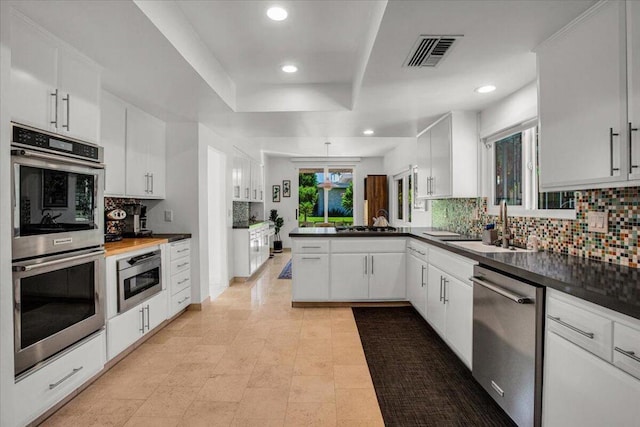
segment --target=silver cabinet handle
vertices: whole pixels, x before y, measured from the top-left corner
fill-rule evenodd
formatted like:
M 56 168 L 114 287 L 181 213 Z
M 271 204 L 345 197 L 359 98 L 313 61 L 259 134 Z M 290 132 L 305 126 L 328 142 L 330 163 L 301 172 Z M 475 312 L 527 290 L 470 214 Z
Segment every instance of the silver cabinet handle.
M 181 268 L 185 266 L 189 265 L 189 262 L 187 262 L 177 265 L 177 268 Z
M 186 296 L 186 298 L 185 296 L 182 300 L 178 301 L 178 304 L 181 304 L 185 302 L 190 298 Z
M 246 194 L 245 198 L 248 199 L 249 199 L 249 188 L 245 188 L 245 194 Z
M 502 397 L 504 396 L 504 392 L 492 379 L 491 384 L 492 388 Z
M 426 253 L 418 250 L 416 250 L 419 254 L 424 256 L 425 254 L 426 256 Z
M 189 278 L 186 278 L 182 280 L 176 283 L 179 285 L 185 283 L 189 281 Z
M 633 153 L 632 140 L 633 142 L 632 134 L 633 132 L 637 132 L 639 128 L 633 128 L 632 124 L 630 121 L 628 124 L 628 145 L 629 167 L 629 173 L 632 173 L 634 168 L 638 168 L 639 166 L 633 164 L 632 153 Z
M 145 326 L 144 311 L 144 307 L 142 307 L 140 308 L 141 318 L 141 328 L 139 329 L 142 334 L 144 334 L 145 330 Z
M 558 323 L 563 326 L 576 332 L 590 339 L 594 339 L 594 333 L 588 332 L 586 332 L 570 324 L 563 321 L 562 321 L 560 317 L 556 317 L 549 315 L 546 317 Z
M 439 301 L 442 302 L 443 300 L 443 281 L 444 277 L 442 276 L 440 276 L 440 286 L 439 297 Z
M 371 259 L 371 275 L 374 275 L 374 257 L 372 254 Z
M 145 193 L 149 194 L 149 174 L 147 173 L 143 176 L 145 176 Z
M 253 195 L 254 200 L 257 199 L 257 191 L 258 190 L 254 189 L 254 197 Z
M 364 274 L 367 275 L 368 273 L 368 256 L 365 255 L 364 258 L 365 263 Z
M 321 247 L 319 246 L 303 246 L 300 248 L 305 249 L 321 249 Z
M 58 89 L 56 88 L 54 92 L 50 93 L 51 96 L 54 97 L 55 102 L 54 115 L 54 120 L 49 123 L 52 124 L 57 128 L 58 126 Z
M 189 248 L 183 248 L 185 249 L 178 250 L 177 253 L 181 253 L 185 252 L 189 250 Z
M 68 374 L 55 383 L 49 384 L 49 388 L 50 390 L 54 389 L 65 381 L 67 380 L 76 374 L 83 369 L 83 365 L 78 368 L 73 368 L 73 370 Z
M 145 308 L 145 309 L 147 313 L 147 321 L 146 328 L 148 332 L 150 329 L 150 308 L 148 304 L 147 304 Z
M 319 260 L 322 258 L 318 257 L 302 257 L 303 260 Z
M 614 346 L 614 350 L 630 358 L 635 361 L 640 363 L 640 357 L 636 356 L 634 351 L 627 351 L 620 348 L 616 346 L 615 348 Z
M 426 268 L 423 264 L 421 267 L 422 268 L 421 277 L 421 286 L 424 287 L 425 285 L 424 279 L 424 275 Z
M 234 186 L 234 196 L 235 198 L 239 198 L 240 196 L 240 186 Z
M 469 280 L 501 295 L 519 304 L 526 304 L 532 302 L 530 298 L 521 296 L 501 287 L 477 277 L 470 277 Z
M 445 304 L 450 301 L 447 298 L 447 285 L 449 281 L 446 277 L 443 277 L 443 304 Z
M 62 99 L 63 102 L 66 101 L 67 123 L 62 125 L 62 127 L 67 129 L 68 132 L 70 129 L 70 124 L 69 126 L 70 120 L 70 95 L 68 92 L 66 98 L 64 96 Z
M 431 178 L 431 195 L 434 195 L 436 187 L 435 182 L 436 177 L 435 176 Z
M 614 171 L 619 171 L 619 168 L 614 168 L 614 155 L 613 140 L 614 136 L 619 136 L 619 133 L 614 133 L 614 132 L 613 128 L 610 128 L 609 136 L 610 148 L 610 175 L 612 176 L 614 175 Z
M 263 200 L 263 190 L 261 190 L 260 193 L 260 200 Z
M 153 194 L 154 192 L 154 176 L 152 172 L 150 175 L 151 186 L 150 189 L 150 193 Z

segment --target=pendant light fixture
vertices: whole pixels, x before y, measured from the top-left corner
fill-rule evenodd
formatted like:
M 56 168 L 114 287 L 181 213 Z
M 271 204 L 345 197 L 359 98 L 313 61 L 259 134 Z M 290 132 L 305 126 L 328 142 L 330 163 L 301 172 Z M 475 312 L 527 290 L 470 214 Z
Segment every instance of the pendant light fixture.
M 321 188 L 328 190 L 332 189 L 332 188 L 336 187 L 331 181 L 328 175 L 325 178 L 324 182 L 318 184 L 318 187 Z M 328 159 L 329 155 L 329 147 L 332 143 L 328 141 L 326 143 L 325 141 L 326 151 L 326 156 Z

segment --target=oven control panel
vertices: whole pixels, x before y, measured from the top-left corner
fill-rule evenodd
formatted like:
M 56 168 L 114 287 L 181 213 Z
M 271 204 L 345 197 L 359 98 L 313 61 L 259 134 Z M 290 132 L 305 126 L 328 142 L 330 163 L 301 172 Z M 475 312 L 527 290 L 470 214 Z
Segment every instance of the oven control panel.
M 63 153 L 91 161 L 101 162 L 101 148 L 92 144 L 77 141 L 19 126 L 14 123 L 13 130 L 13 136 L 12 143 L 24 145 L 55 152 Z

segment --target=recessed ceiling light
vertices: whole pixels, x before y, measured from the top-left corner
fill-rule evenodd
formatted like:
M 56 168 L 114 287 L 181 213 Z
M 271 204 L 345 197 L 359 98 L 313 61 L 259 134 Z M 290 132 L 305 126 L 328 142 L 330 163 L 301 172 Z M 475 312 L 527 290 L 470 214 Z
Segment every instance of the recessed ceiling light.
M 276 6 L 272 7 L 267 10 L 267 16 L 271 19 L 275 21 L 281 21 L 286 19 L 288 15 L 288 13 L 284 8 Z
M 367 129 L 363 131 L 363 134 L 366 135 L 373 135 L 374 133 L 375 132 L 371 129 Z
M 496 86 L 492 85 L 487 85 L 476 88 L 475 91 L 478 93 L 485 94 L 483 93 L 488 93 L 492 92 L 496 90 Z
M 281 68 L 283 72 L 288 73 L 294 73 L 298 71 L 298 70 L 297 66 L 290 64 L 286 65 L 285 65 Z

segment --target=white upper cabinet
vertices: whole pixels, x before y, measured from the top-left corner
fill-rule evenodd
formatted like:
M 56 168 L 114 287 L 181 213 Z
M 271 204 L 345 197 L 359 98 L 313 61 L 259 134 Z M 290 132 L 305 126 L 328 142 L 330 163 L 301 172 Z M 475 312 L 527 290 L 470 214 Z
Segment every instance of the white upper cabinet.
M 626 183 L 630 177 L 629 151 L 630 147 L 628 142 L 630 137 L 627 105 L 627 74 L 631 90 L 630 111 L 638 110 L 632 103 L 637 103 L 638 79 L 637 55 L 629 55 L 629 67 L 627 72 L 627 52 L 638 51 L 638 6 L 632 2 L 611 1 L 599 3 L 540 46 L 537 50 L 539 89 L 539 108 L 540 130 L 539 142 L 540 186 L 542 190 L 571 190 Z M 629 7 L 629 24 L 630 34 L 627 38 L 626 7 Z M 640 123 L 636 116 L 634 126 Z
M 478 149 L 477 112 L 458 112 L 448 113 L 424 131 L 418 137 L 418 169 L 417 198 L 426 198 L 476 197 L 478 193 Z
M 245 201 L 260 202 L 264 201 L 264 193 L 263 166 L 258 162 L 251 159 L 238 149 L 234 149 L 234 153 L 232 173 L 232 196 L 234 201 Z
M 99 120 L 100 68 L 90 60 L 83 56 L 18 13 L 14 11 L 11 30 L 12 46 L 11 103 L 12 120 L 46 130 L 92 142 L 97 142 L 99 134 Z
M 100 143 L 104 148 L 105 178 L 105 195 L 112 196 L 124 196 L 126 192 L 125 164 L 126 160 L 126 105 L 121 101 L 107 92 L 103 91 L 101 95 L 101 134 Z
M 640 179 L 640 131 L 638 130 L 640 127 L 640 3 L 636 1 L 627 1 L 627 61 L 628 83 L 628 129 L 630 164 L 630 180 L 636 180 Z
M 128 196 L 144 198 L 165 198 L 165 148 L 166 144 L 165 137 L 166 131 L 164 122 L 133 106 L 127 106 L 126 133 L 126 192 Z

